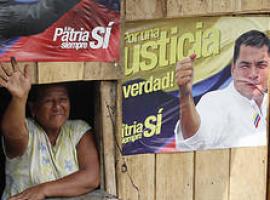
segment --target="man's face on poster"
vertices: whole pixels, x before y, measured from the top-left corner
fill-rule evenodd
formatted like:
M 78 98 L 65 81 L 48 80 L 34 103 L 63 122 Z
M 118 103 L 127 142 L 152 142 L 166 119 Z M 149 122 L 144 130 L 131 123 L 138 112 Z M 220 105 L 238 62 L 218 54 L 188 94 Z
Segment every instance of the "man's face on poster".
M 265 45 L 259 48 L 251 46 L 241 45 L 239 55 L 235 63 L 233 63 L 231 71 L 234 82 L 235 87 L 238 92 L 249 99 L 259 99 L 263 96 L 267 89 L 267 81 L 270 61 L 268 51 L 268 47 Z

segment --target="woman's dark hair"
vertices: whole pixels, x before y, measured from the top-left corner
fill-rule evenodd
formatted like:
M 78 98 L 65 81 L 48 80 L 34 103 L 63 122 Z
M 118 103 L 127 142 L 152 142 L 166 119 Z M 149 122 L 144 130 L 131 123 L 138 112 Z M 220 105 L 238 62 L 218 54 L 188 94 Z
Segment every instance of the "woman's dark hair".
M 29 93 L 28 97 L 28 101 L 32 103 L 34 103 L 38 101 L 42 95 L 42 92 L 47 88 L 54 86 L 62 86 L 66 88 L 69 96 L 70 94 L 70 89 L 69 84 L 63 83 L 58 83 L 56 84 L 52 84 L 36 85 L 32 85 L 32 87 Z

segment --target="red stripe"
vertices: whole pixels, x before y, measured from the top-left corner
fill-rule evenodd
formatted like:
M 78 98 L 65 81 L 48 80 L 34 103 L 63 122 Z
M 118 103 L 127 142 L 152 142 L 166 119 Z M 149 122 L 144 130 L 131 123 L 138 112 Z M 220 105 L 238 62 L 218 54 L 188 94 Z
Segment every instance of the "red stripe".
M 6 53 L 1 56 L 0 60 L 3 62 L 8 62 L 11 56 L 15 56 L 18 61 L 67 61 L 100 61 L 107 62 L 118 61 L 120 56 L 120 16 L 117 12 L 110 10 L 103 6 L 98 4 L 93 1 L 83 0 L 68 12 L 63 15 L 60 19 L 53 24 L 42 33 L 26 37 L 21 37 Z M 107 27 L 110 21 L 114 21 L 115 23 L 112 28 L 110 42 L 107 49 L 92 49 L 90 48 L 78 50 L 70 49 L 61 49 L 59 46 L 62 41 L 57 41 L 53 42 L 52 40 L 55 30 L 55 28 L 68 26 L 78 30 L 82 27 L 86 30 L 91 30 L 97 26 Z

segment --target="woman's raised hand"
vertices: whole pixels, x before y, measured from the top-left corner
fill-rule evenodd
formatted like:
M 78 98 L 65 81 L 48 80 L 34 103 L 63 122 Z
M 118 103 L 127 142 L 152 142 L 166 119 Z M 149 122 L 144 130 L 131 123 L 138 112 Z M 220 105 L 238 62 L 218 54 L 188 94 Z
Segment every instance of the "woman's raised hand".
M 23 71 L 20 70 L 18 64 L 13 56 L 12 58 L 11 56 L 11 66 L 0 63 L 0 85 L 4 87 L 11 93 L 12 97 L 17 98 L 27 98 L 29 92 L 31 88 L 31 79 L 29 67 L 30 66 L 26 65 L 23 67 Z

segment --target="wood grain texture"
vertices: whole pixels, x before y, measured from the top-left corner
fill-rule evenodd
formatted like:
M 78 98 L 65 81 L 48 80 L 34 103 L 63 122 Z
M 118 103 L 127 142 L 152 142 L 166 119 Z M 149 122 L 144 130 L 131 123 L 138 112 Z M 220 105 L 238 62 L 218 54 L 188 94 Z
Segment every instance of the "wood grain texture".
M 256 148 L 249 148 L 233 149 L 231 150 L 230 171 L 230 200 L 264 200 L 266 197 L 266 189 L 267 159 L 266 161 L 267 155 L 267 147 L 258 147 Z
M 264 8 L 266 10 L 270 10 L 270 1 L 268 0 L 262 0 L 262 8 Z
M 116 116 L 115 120 L 116 140 L 116 178 L 117 190 L 117 194 L 119 194 L 120 193 L 121 183 L 120 179 L 122 178 L 122 174 L 121 167 L 124 162 L 124 158 L 125 159 L 122 155 L 121 139 L 122 127 L 122 83 L 121 81 L 117 81 L 116 86 Z
M 193 200 L 194 178 L 194 153 L 174 153 L 172 154 L 157 154 L 156 157 L 156 200 L 167 200 L 178 199 Z
M 212 3 L 212 12 L 215 13 L 227 13 L 225 12 L 231 13 L 235 11 L 236 9 L 236 0 L 213 0 Z
M 167 17 L 179 17 L 183 16 L 183 2 L 180 0 L 167 0 Z
M 114 125 L 113 123 L 115 119 L 115 92 L 116 88 L 115 87 L 115 83 L 114 83 L 110 81 L 101 81 L 100 86 L 100 97 L 101 95 L 100 101 L 101 107 L 102 125 L 102 136 L 104 148 L 103 147 L 104 156 L 103 154 L 104 159 L 105 189 L 105 190 L 111 194 L 112 194 L 116 195 L 116 191 L 115 160 L 115 136 L 114 138 L 115 130 Z
M 230 151 L 228 150 L 210 150 L 206 151 L 196 152 L 195 157 L 195 196 L 194 200 L 228 200 L 229 192 L 229 183 Z
M 143 155 L 125 156 L 119 163 L 120 173 L 122 173 L 118 176 L 119 186 L 119 198 L 125 200 L 155 200 L 155 154 L 147 154 Z
M 84 68 L 84 63 L 82 62 L 44 62 L 42 63 L 38 63 L 37 75 L 38 83 L 53 83 L 57 82 L 70 81 L 83 80 Z
M 85 65 L 84 69 L 83 78 L 85 80 L 118 80 L 122 78 L 123 78 L 123 76 L 122 67 L 117 63 L 108 63 L 90 62 L 86 62 Z
M 264 0 L 241 0 L 241 6 L 239 10 L 242 11 L 253 11 L 260 10 L 264 9 L 263 4 Z
M 155 19 L 165 17 L 164 9 L 163 0 L 126 0 L 126 14 L 125 18 L 127 21 L 142 20 L 151 19 Z
M 212 12 L 213 7 L 212 0 L 194 0 L 192 1 L 188 0 L 182 0 L 183 10 L 183 14 L 184 16 L 197 15 L 213 13 Z

